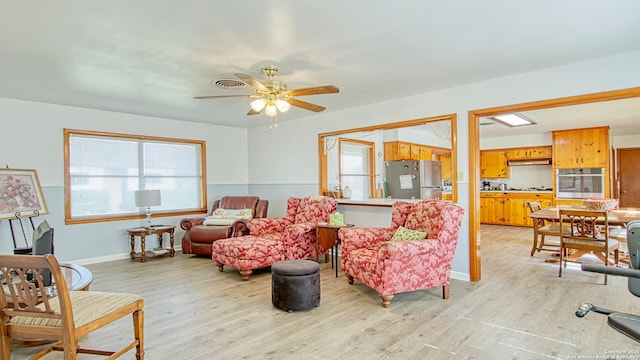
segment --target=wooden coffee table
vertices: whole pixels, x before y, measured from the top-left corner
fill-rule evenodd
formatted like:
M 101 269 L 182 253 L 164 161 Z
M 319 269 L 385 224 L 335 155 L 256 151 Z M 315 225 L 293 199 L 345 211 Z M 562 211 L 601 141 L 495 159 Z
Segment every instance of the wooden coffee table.
M 60 265 L 62 273 L 66 280 L 67 286 L 70 291 L 76 291 L 78 290 L 85 291 L 89 290 L 89 288 L 93 280 L 93 276 L 91 272 L 86 268 L 82 266 L 76 264 L 68 263 L 61 263 Z

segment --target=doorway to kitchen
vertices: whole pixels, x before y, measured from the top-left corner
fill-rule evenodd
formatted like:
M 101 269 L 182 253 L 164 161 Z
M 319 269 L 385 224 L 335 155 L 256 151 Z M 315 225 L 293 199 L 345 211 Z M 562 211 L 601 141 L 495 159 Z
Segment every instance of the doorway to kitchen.
M 561 98 L 483 109 L 469 111 L 468 116 L 469 142 L 469 208 L 470 212 L 469 227 L 469 249 L 470 281 L 481 281 L 480 222 L 480 118 L 501 114 L 568 106 L 614 100 L 627 99 L 640 97 L 640 87 L 633 88 Z

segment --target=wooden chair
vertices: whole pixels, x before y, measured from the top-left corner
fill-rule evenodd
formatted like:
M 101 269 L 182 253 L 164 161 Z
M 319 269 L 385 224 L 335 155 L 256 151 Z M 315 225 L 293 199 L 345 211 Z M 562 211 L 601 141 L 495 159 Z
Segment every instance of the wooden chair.
M 143 299 L 136 295 L 87 291 L 69 291 L 57 260 L 52 254 L 42 256 L 20 255 L 0 255 L 0 275 L 3 281 L 4 291 L 0 291 L 0 355 L 3 360 L 10 360 L 12 339 L 25 340 L 50 340 L 53 344 L 32 357 L 32 359 L 39 359 L 53 350 L 64 351 L 64 360 L 76 359 L 78 353 L 83 353 L 106 356 L 110 359 L 116 358 L 136 347 L 136 359 L 140 360 L 144 358 L 143 326 L 144 322 Z M 134 341 L 117 352 L 79 348 L 79 338 L 119 319 L 131 314 L 133 318 Z M 54 283 L 50 288 L 43 285 L 43 271 L 51 271 Z
M 619 242 L 609 237 L 609 231 L 608 215 L 607 211 L 578 210 L 568 209 L 560 209 L 560 223 L 561 231 L 568 230 L 561 238 L 560 247 L 560 258 L 559 277 L 562 277 L 562 270 L 567 264 L 567 249 L 574 249 L 579 251 L 577 257 L 581 253 L 591 252 L 601 260 L 602 260 L 606 267 L 610 265 L 609 253 L 614 252 L 614 263 L 616 267 L 619 263 Z M 605 273 L 604 278 L 604 284 L 607 285 L 607 276 Z
M 561 234 L 562 234 L 560 226 L 558 222 L 547 223 L 544 219 L 539 219 L 533 218 L 533 229 L 534 231 L 533 244 L 531 252 L 532 257 L 536 251 L 545 251 L 560 252 L 560 243 L 546 243 L 546 236 L 552 236 L 560 238 Z M 535 200 L 527 203 L 531 213 L 535 212 L 542 209 L 541 204 Z

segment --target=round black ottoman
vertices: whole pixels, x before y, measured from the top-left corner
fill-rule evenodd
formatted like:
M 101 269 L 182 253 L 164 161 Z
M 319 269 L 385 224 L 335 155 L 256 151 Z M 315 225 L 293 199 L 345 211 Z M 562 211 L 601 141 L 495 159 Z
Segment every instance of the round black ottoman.
M 320 300 L 320 267 L 318 263 L 308 260 L 288 260 L 275 263 L 271 266 L 272 280 L 272 301 L 273 305 L 279 308 L 290 312 L 294 310 L 304 310 L 319 306 Z

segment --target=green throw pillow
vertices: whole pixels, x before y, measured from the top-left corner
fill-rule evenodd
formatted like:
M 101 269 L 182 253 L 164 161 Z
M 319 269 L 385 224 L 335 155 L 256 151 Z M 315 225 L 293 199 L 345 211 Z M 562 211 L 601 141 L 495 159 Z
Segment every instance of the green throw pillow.
M 400 226 L 396 231 L 392 237 L 390 241 L 409 240 L 417 240 L 426 239 L 428 233 L 421 231 L 413 230 Z

